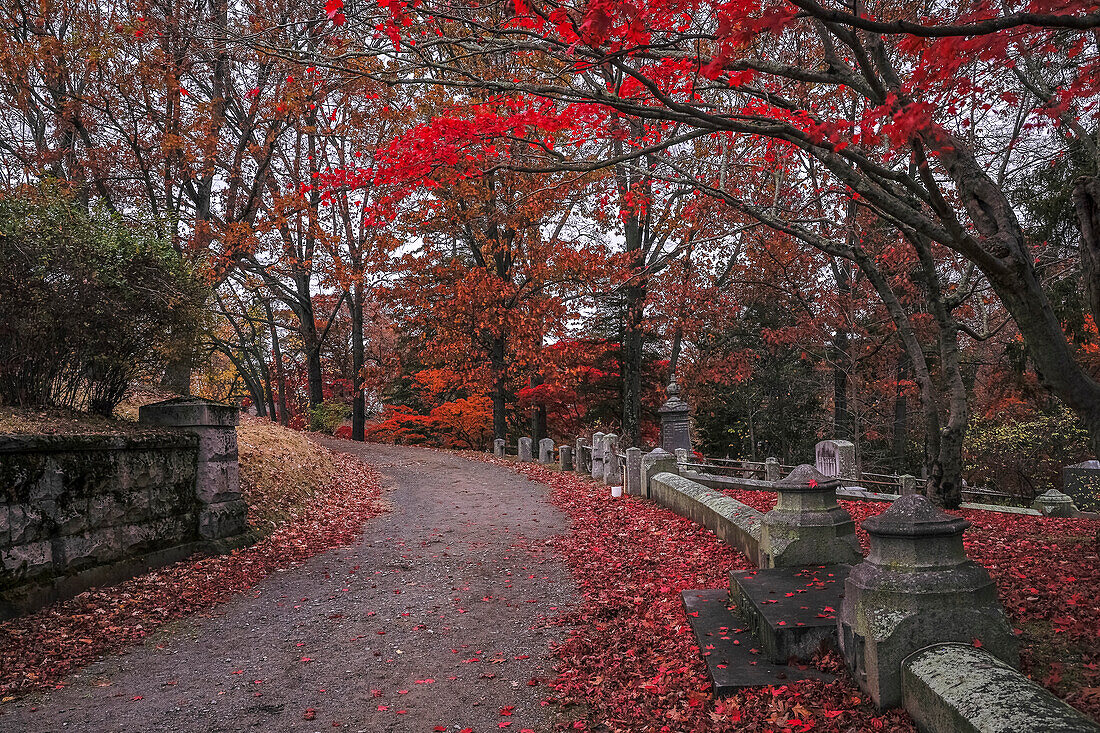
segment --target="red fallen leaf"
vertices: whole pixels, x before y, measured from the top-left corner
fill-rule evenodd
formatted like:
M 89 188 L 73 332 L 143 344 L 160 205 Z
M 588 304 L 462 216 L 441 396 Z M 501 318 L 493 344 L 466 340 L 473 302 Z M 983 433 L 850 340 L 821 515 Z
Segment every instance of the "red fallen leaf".
M 312 708 L 307 708 L 303 714 L 303 719 L 308 720 L 314 720 L 316 716 L 316 711 Z
M 512 725 L 511 721 L 505 721 L 507 722 L 502 722 L 498 723 L 498 728 L 502 728 L 500 729 L 506 728 Z
M 131 699 L 135 701 L 144 699 L 142 698 L 144 697 L 139 695 L 137 696 L 133 696 Z
M 404 710 L 399 710 L 395 711 L 397 715 L 398 714 L 407 714 L 408 711 L 403 709 Z
M 972 641 L 973 646 L 977 648 L 981 648 L 983 646 L 981 640 L 978 638 L 974 638 Z
M 473 733 L 473 729 L 468 727 L 461 729 L 460 733 Z
M 431 684 L 435 682 L 435 680 L 431 678 L 427 678 L 429 679 L 415 680 L 415 684 Z
M 504 706 L 499 711 L 500 716 L 511 716 L 514 710 L 514 706 Z
M 308 663 L 313 661 L 311 658 L 307 657 L 302 657 L 300 661 L 304 663 Z
M 438 725 L 433 728 L 433 730 L 437 733 L 441 733 L 447 730 L 447 726 Z

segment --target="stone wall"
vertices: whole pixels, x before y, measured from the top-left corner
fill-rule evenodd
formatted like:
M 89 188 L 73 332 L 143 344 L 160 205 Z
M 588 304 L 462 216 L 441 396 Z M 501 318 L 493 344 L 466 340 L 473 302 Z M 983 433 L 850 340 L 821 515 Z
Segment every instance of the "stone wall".
M 194 435 L 152 431 L 123 436 L 0 436 L 0 617 L 9 616 L 64 594 L 64 580 L 89 571 L 197 540 L 200 505 L 194 489 L 198 440 Z

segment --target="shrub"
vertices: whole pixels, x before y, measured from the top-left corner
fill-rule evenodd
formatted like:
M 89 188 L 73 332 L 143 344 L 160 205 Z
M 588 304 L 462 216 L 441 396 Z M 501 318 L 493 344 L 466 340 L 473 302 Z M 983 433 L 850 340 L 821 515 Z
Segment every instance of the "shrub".
M 87 212 L 45 186 L 33 197 L 0 199 L 0 352 L 0 402 L 24 406 L 52 405 L 110 414 L 136 376 L 159 369 L 170 346 L 170 333 L 192 331 L 204 295 L 170 245 L 152 236 L 131 230 L 106 212 Z
M 351 407 L 347 403 L 332 401 L 327 401 L 309 409 L 310 420 L 309 425 L 310 430 L 332 435 L 336 433 L 337 429 L 351 416 Z
M 1091 457 L 1088 448 L 1088 435 L 1074 414 L 1065 407 L 1048 414 L 1037 414 L 1028 419 L 1014 420 L 975 418 L 969 426 L 964 446 L 967 478 L 971 483 L 988 486 L 1020 498 L 1029 499 L 1052 488 L 1061 486 L 1061 470 L 1063 466 Z

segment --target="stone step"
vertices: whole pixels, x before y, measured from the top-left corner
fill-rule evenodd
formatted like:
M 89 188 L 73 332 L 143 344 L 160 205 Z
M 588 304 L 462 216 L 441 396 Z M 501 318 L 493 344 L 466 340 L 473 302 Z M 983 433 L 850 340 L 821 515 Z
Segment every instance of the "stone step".
M 850 569 L 849 565 L 824 565 L 810 567 L 731 571 L 729 594 L 742 625 L 759 640 L 764 658 L 773 663 L 785 663 L 791 659 L 807 661 L 820 649 L 837 648 L 837 619 L 844 591 L 844 582 Z
M 728 696 L 743 688 L 783 684 L 804 679 L 833 680 L 832 675 L 801 665 L 776 664 L 766 658 L 758 641 L 752 635 L 741 618 L 729 610 L 729 593 L 726 589 L 683 590 L 682 597 L 686 612 L 713 685 L 714 694 L 718 697 Z

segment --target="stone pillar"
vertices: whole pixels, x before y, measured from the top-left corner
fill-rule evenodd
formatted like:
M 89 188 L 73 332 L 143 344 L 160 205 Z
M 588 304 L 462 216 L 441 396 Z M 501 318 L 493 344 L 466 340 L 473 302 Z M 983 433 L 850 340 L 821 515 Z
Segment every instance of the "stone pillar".
M 591 445 L 591 457 L 590 474 L 592 478 L 598 478 L 602 476 L 603 466 L 603 439 L 605 434 L 601 432 L 597 432 L 593 434 Z
M 691 453 L 691 407 L 679 397 L 680 390 L 674 379 L 667 387 L 668 400 L 658 409 L 661 425 L 661 448 L 670 453 L 681 447 Z
M 563 445 L 558 448 L 559 468 L 562 472 L 574 470 L 572 447 L 568 445 Z
M 1032 507 L 1048 517 L 1074 517 L 1078 515 L 1079 511 L 1071 497 L 1054 489 L 1050 490 L 1038 496 L 1033 503 Z
M 539 462 L 545 464 L 553 463 L 553 457 L 555 445 L 553 439 L 549 438 L 544 438 L 539 441 Z
M 859 478 L 859 472 L 855 457 L 855 445 L 847 440 L 826 440 L 818 443 L 815 448 L 815 464 L 818 471 L 826 477 L 848 480 Z
M 578 437 L 575 442 L 575 447 L 573 459 L 574 470 L 578 473 L 585 473 L 585 467 L 584 440 L 582 437 Z
M 197 397 L 182 397 L 143 406 L 139 410 L 139 422 L 146 425 L 181 429 L 196 435 L 199 440 L 196 470 L 195 492 L 201 506 L 198 521 L 198 535 L 204 539 L 217 540 L 239 535 L 247 531 L 247 508 L 240 493 L 238 453 L 236 427 L 239 422 L 239 411 L 237 407 Z
M 600 477 L 604 485 L 619 485 L 620 479 L 620 464 L 618 454 L 618 436 L 614 434 L 606 434 L 603 440 L 603 464 Z
M 980 643 L 984 650 L 1014 666 L 1019 662 L 1015 638 L 998 601 L 995 586 L 987 571 L 967 558 L 963 543 L 963 533 L 970 525 L 968 521 L 939 511 L 926 497 L 914 494 L 900 497 L 885 512 L 862 522 L 871 542 L 867 558 L 852 569 L 845 583 L 845 594 L 838 621 L 841 650 L 857 682 L 881 710 L 901 704 L 902 662 L 907 656 L 927 646 L 949 642 Z
M 658 447 L 643 456 L 642 461 L 642 490 L 645 497 L 650 497 L 650 480 L 655 474 L 667 472 L 679 475 L 679 468 L 675 460 L 675 456 L 662 448 Z
M 837 480 L 825 477 L 812 466 L 804 464 L 797 467 L 786 477 L 774 484 L 778 493 L 777 506 L 763 516 L 761 529 L 759 567 L 767 568 L 859 562 L 861 558 L 853 520 L 847 512 L 837 504 L 836 496 Z
M 899 489 L 901 495 L 910 495 L 917 494 L 917 481 L 915 476 L 907 474 L 899 476 Z
M 520 462 L 533 462 L 533 442 L 531 437 L 522 437 L 518 439 L 518 454 Z
M 781 469 L 779 461 L 773 457 L 768 457 L 765 461 L 765 480 L 771 482 L 779 481 L 781 477 Z
M 493 440 L 494 455 L 498 457 L 505 457 L 505 440 L 499 438 Z
M 690 455 L 688 450 L 684 448 L 677 448 L 673 451 L 678 465 L 682 472 L 685 468 L 685 464 L 689 462 Z
M 625 469 L 626 480 L 625 481 L 624 491 L 629 495 L 639 496 L 643 495 L 642 480 L 642 464 L 643 454 L 640 448 L 632 447 L 626 450 Z

